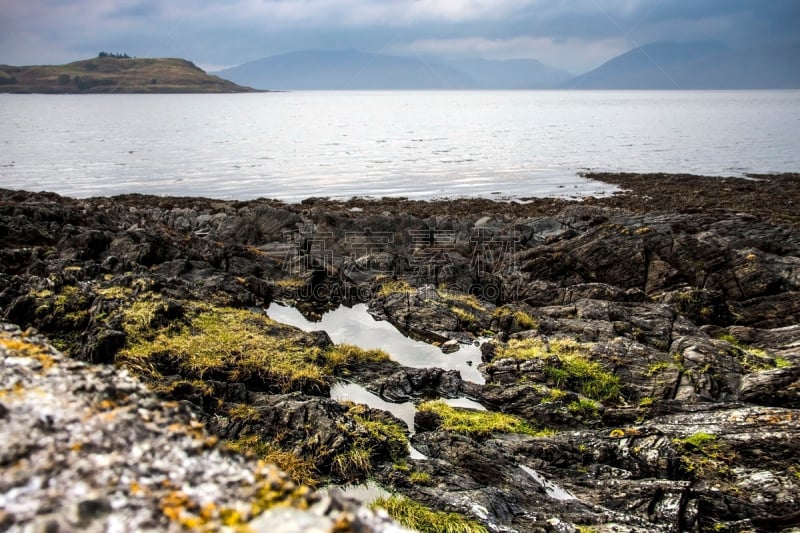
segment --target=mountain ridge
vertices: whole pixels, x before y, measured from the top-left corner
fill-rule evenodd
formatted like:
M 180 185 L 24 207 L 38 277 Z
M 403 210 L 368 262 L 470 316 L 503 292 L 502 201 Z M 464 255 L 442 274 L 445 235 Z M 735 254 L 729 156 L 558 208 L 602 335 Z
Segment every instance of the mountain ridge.
M 355 50 L 306 50 L 274 55 L 217 72 L 238 83 L 264 89 L 295 90 L 332 90 L 475 89 L 611 89 L 615 90 L 716 89 L 773 89 L 800 88 L 800 45 L 779 46 L 759 49 L 736 49 L 715 41 L 692 41 L 688 42 L 658 41 L 634 48 L 615 56 L 596 68 L 577 76 L 534 59 L 489 60 L 478 57 L 446 60 L 433 57 L 410 57 L 368 53 Z
M 283 90 L 296 90 L 419 89 L 460 89 L 473 88 L 472 83 L 466 75 L 441 63 L 417 58 L 376 54 L 352 50 L 304 50 L 266 57 L 216 72 L 239 83 L 256 87 Z
M 611 59 L 594 69 L 558 86 L 563 89 L 622 89 L 645 90 L 684 89 L 690 90 L 781 89 L 800 88 L 800 45 L 754 49 L 736 49 L 714 41 L 675 42 L 671 41 L 659 41 L 636 47 Z

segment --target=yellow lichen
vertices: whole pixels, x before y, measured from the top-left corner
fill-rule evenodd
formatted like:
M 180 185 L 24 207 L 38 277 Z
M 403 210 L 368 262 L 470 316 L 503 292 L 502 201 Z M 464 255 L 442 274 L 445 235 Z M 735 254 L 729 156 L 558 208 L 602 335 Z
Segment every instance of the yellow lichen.
M 55 360 L 46 347 L 28 341 L 13 338 L 4 333 L 0 333 L 0 346 L 5 349 L 10 357 L 21 357 L 35 359 L 41 364 L 43 371 L 46 371 L 55 365 Z

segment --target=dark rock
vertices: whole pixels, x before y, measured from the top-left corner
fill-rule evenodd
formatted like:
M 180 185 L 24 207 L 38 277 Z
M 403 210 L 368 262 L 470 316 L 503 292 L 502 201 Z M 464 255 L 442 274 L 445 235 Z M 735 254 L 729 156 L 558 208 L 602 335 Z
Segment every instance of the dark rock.
M 772 370 L 752 373 L 743 377 L 738 395 L 742 401 L 763 405 L 793 408 L 800 408 L 800 366 L 793 366 L 786 368 L 780 368 Z
M 452 339 L 442 343 L 441 348 L 442 352 L 446 354 L 454 353 L 460 349 L 460 343 L 456 340 Z
M 125 344 L 127 336 L 124 332 L 115 330 L 103 330 L 95 336 L 91 336 L 86 344 L 81 358 L 88 362 L 96 364 L 100 363 L 104 364 L 113 363 L 116 354 Z

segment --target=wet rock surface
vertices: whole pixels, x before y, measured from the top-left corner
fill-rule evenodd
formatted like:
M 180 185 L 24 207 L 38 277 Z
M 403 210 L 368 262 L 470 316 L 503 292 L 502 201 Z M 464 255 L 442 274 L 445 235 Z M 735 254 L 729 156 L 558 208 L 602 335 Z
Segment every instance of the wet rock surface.
M 695 531 L 781 530 L 800 527 L 800 470 L 796 412 L 800 398 L 800 176 L 760 176 L 752 180 L 660 175 L 597 175 L 630 191 L 613 197 L 575 202 L 537 198 L 525 204 L 467 200 L 432 202 L 311 199 L 296 205 L 264 200 L 244 202 L 138 196 L 76 200 L 45 193 L 0 191 L 0 311 L 6 320 L 42 331 L 73 358 L 103 365 L 92 368 L 114 380 L 128 372 L 147 383 L 159 397 L 158 408 L 190 412 L 230 446 L 284 466 L 295 479 L 319 483 L 373 480 L 438 511 L 458 513 L 493 531 Z M 456 356 L 458 344 L 486 338 L 477 365 L 487 383 L 469 382 L 453 370 L 403 367 L 380 354 L 332 344 L 325 333 L 303 333 L 265 318 L 262 310 L 273 301 L 289 302 L 310 315 L 345 304 L 368 303 L 371 314 L 412 336 L 442 347 L 442 357 Z M 339 379 L 357 383 L 388 401 L 418 403 L 411 444 L 426 458 L 409 458 L 406 425 L 386 412 L 330 399 L 330 387 Z M 112 515 L 116 500 L 90 500 L 69 517 Z M 469 397 L 488 410 L 450 409 L 431 399 Z M 17 415 L 6 400 L 0 397 L 0 424 Z M 20 520 L 20 513 L 0 504 L 0 521 Z M 169 523 L 159 514 L 153 527 Z M 19 446 L 3 453 L 28 453 Z M 135 505 L 128 518 L 139 520 Z

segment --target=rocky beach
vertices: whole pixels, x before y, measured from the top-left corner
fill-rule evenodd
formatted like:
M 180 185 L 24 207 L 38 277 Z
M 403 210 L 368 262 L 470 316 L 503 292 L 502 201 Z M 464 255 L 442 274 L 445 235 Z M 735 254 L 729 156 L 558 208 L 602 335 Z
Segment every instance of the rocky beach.
M 267 199 L 240 201 L 136 195 L 75 199 L 48 193 L 0 190 L 0 383 L 0 461 L 0 530 L 169 529 L 285 531 L 400 531 L 380 510 L 375 515 L 332 488 L 369 481 L 385 490 L 377 504 L 403 525 L 425 531 L 637 531 L 793 531 L 800 522 L 800 174 L 783 174 L 728 178 L 662 174 L 588 174 L 589 178 L 619 186 L 621 193 L 579 201 L 533 198 L 511 201 L 310 198 L 295 205 Z M 360 345 L 358 338 L 333 341 L 333 332 L 300 329 L 269 318 L 277 304 L 297 309 L 311 322 L 344 307 L 365 305 L 372 317 L 438 349 L 430 365 L 403 366 L 403 354 Z M 436 366 L 474 349 L 469 374 Z M 345 384 L 374 401 L 364 404 L 344 400 L 335 392 Z M 397 416 L 392 405 L 408 407 L 414 423 Z

